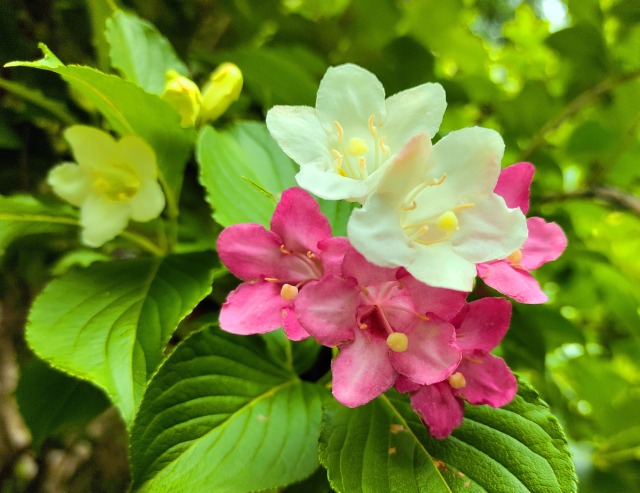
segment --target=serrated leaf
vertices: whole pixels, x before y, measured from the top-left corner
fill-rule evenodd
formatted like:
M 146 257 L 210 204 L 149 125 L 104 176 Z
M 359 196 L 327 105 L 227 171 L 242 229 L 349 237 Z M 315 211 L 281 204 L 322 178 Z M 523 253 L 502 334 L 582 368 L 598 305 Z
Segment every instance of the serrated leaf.
M 6 80 L 0 78 L 0 88 L 4 89 L 9 92 L 45 110 L 65 124 L 68 125 L 75 123 L 76 119 L 68 110 L 65 105 L 58 101 L 56 101 L 50 97 L 45 95 L 39 90 L 28 87 L 16 82 Z
M 366 491 L 384 492 L 389 491 L 417 492 L 568 493 L 576 491 L 576 476 L 566 439 L 556 419 L 534 390 L 521 383 L 518 395 L 508 406 L 497 409 L 486 406 L 466 406 L 464 423 L 446 440 L 435 440 L 411 408 L 408 397 L 391 391 L 366 405 L 355 409 L 348 409 L 334 402 L 329 404 L 323 419 L 320 442 L 320 461 L 327 468 L 331 485 L 339 492 L 346 493 Z
M 109 45 L 105 36 L 105 29 L 106 21 L 114 12 L 117 8 L 113 0 L 87 0 L 87 9 L 92 31 L 92 44 L 95 50 L 98 66 L 102 70 L 108 70 L 109 66 Z
M 43 204 L 31 196 L 21 195 L 8 197 L 0 196 L 0 255 L 4 254 L 5 249 L 11 242 L 24 235 L 67 232 L 78 223 L 71 209 L 67 207 L 56 207 Z
M 137 85 L 113 75 L 108 75 L 90 67 L 75 65 L 66 66 L 43 44 L 39 44 L 45 56 L 36 62 L 12 62 L 5 65 L 9 67 L 22 66 L 54 71 L 98 109 L 105 117 L 114 131 L 122 135 L 129 134 L 137 134 L 148 142 L 156 153 L 160 180 L 167 194 L 168 209 L 175 214 L 177 210 L 177 199 L 182 182 L 183 173 L 195 136 L 194 129 L 183 129 L 180 125 L 180 118 L 177 111 L 156 95 L 148 93 Z
M 29 344 L 36 354 L 54 366 L 80 378 L 88 380 L 105 390 L 119 410 L 127 423 L 131 422 L 142 397 L 147 380 L 161 361 L 166 343 L 178 324 L 211 289 L 214 255 L 210 251 L 189 254 L 173 255 L 162 258 L 147 258 L 91 264 L 88 268 L 71 271 L 50 283 L 36 299 L 29 314 L 26 336 Z
M 110 46 L 109 54 L 112 66 L 120 71 L 125 78 L 136 83 L 150 93 L 161 94 L 164 89 L 167 70 L 174 70 L 183 75 L 189 74 L 187 68 L 177 56 L 169 41 L 151 24 L 135 15 L 118 10 L 107 20 L 105 34 Z
M 32 446 L 37 449 L 45 438 L 49 437 L 66 427 L 74 427 L 78 429 L 108 407 L 109 403 L 104 394 L 99 390 L 86 382 L 75 379 L 59 371 L 53 369 L 40 360 L 34 359 L 20 366 L 20 378 L 15 394 L 20 410 L 21 415 L 28 427 L 32 437 Z
M 278 199 L 283 190 L 296 185 L 295 179 L 296 167 L 272 139 L 265 125 L 257 122 L 242 122 L 223 130 L 217 130 L 211 127 L 206 127 L 202 130 L 198 139 L 196 154 L 200 167 L 200 181 L 207 193 L 207 199 L 214 211 L 213 216 L 218 223 L 224 226 L 240 223 L 250 222 L 268 225 L 276 204 L 265 195 L 249 184 L 247 180 L 255 183 L 267 192 Z
M 321 386 L 300 381 L 290 369 L 269 354 L 262 338 L 236 336 L 209 329 L 193 335 L 176 349 L 155 375 L 150 383 L 133 426 L 131 436 L 132 490 L 141 492 L 240 493 L 278 487 L 301 480 L 311 474 L 318 467 L 316 446 L 321 416 L 321 397 L 325 391 Z

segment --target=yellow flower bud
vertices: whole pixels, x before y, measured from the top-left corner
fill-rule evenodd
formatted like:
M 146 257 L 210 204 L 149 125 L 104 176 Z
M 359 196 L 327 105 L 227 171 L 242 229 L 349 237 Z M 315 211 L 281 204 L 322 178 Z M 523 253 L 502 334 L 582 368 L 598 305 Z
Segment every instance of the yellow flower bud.
M 229 106 L 239 98 L 243 83 L 243 78 L 242 73 L 236 65 L 227 62 L 222 64 L 210 75 L 209 80 L 205 85 L 202 92 L 202 103 L 200 115 L 200 122 L 203 123 L 216 120 L 227 110 Z
M 182 127 L 191 127 L 195 125 L 201 108 L 201 95 L 198 87 L 194 82 L 172 70 L 169 70 L 166 75 L 167 79 L 164 91 L 160 97 L 176 109 L 182 118 L 181 123 Z

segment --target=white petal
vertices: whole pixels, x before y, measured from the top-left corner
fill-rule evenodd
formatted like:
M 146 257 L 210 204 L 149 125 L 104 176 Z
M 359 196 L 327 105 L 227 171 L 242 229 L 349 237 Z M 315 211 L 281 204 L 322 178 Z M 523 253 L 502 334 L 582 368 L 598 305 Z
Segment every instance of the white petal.
M 131 218 L 136 221 L 145 222 L 155 218 L 159 216 L 163 210 L 165 205 L 165 196 L 158 182 L 154 180 L 145 180 L 142 184 L 137 194 L 129 201 Z
M 494 130 L 478 127 L 472 127 L 450 133 L 434 145 L 431 154 L 432 167 L 429 173 L 430 178 L 439 179 L 446 173 L 446 179 L 442 186 L 446 185 L 455 195 L 463 200 L 465 196 L 480 193 L 487 193 L 492 192 L 496 184 L 500 171 L 500 163 L 504 150 L 504 143 L 500 135 Z
M 385 139 L 385 143 L 395 152 L 407 142 L 413 136 L 425 131 L 431 139 L 438 131 L 447 105 L 445 92 L 441 85 L 436 83 L 427 83 L 401 92 L 389 97 L 386 101 Z
M 63 163 L 51 169 L 48 175 L 47 180 L 48 184 L 52 187 L 54 192 L 63 199 L 75 206 L 80 206 L 91 192 L 92 188 L 92 181 L 88 170 L 74 163 Z
M 509 209 L 506 205 L 503 198 L 493 193 L 488 195 L 482 200 L 477 201 L 473 207 L 463 210 L 458 214 L 459 230 L 452 238 L 452 243 L 456 252 L 471 262 L 478 263 L 499 259 L 503 259 L 521 247 L 528 235 L 525 215 L 518 209 Z
M 309 107 L 301 106 L 275 106 L 268 111 L 266 118 L 266 123 L 271 135 L 288 156 L 301 166 L 312 163 L 323 164 L 328 170 L 335 159 L 332 157 L 327 140 L 327 133 L 322 126 L 314 109 Z
M 114 161 L 128 163 L 140 180 L 151 179 L 156 179 L 157 175 L 157 170 L 156 157 L 152 148 L 141 138 L 136 135 L 125 135 L 117 144 L 117 155 L 114 155 Z
M 109 134 L 96 128 L 79 125 L 75 125 L 65 129 L 64 136 L 69 143 L 76 161 L 81 166 L 91 169 L 110 167 L 116 158 L 116 140 Z
M 417 251 L 415 261 L 405 267 L 415 278 L 433 287 L 445 288 L 469 292 L 473 289 L 473 282 L 476 275 L 476 265 L 463 258 L 455 252 L 450 243 L 444 242 L 431 245 L 415 245 Z
M 90 195 L 83 204 L 81 210 L 82 240 L 87 246 L 98 247 L 115 237 L 126 228 L 129 220 L 129 206 L 128 202 L 114 202 L 97 195 Z
M 333 200 L 349 199 L 358 201 L 367 195 L 367 185 L 362 181 L 340 176 L 337 172 L 332 170 L 326 171 L 319 166 L 312 165 L 308 165 L 301 168 L 301 171 L 296 175 L 296 179 L 300 187 L 324 199 Z
M 385 120 L 385 95 L 384 88 L 375 75 L 363 68 L 353 64 L 346 64 L 329 68 L 321 81 L 317 96 L 316 107 L 321 123 L 328 129 L 333 127 L 333 122 L 338 121 L 344 128 L 363 125 L 364 127 L 372 114 L 378 122 Z

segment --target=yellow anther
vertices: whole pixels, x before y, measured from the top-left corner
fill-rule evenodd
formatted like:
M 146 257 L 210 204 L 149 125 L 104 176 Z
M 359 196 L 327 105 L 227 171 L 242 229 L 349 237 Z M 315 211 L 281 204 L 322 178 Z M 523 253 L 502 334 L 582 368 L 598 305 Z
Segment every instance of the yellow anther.
M 440 215 L 437 220 L 437 224 L 438 228 L 446 232 L 452 232 L 458 229 L 458 221 L 457 217 L 453 211 L 447 211 Z
M 368 329 L 368 325 L 364 323 L 361 323 L 359 326 L 360 329 L 364 330 Z
M 413 210 L 417 207 L 417 204 L 415 200 L 414 200 L 409 204 L 404 204 L 400 207 L 404 210 L 408 210 L 406 211 Z
M 506 260 L 512 265 L 514 266 L 518 265 L 521 261 L 523 256 L 521 251 L 520 248 L 509 255 Z
M 270 277 L 265 277 L 264 280 L 268 282 L 279 282 L 279 279 Z
M 380 139 L 379 144 L 379 146 L 382 151 L 384 154 L 388 154 L 390 150 L 390 149 L 384 142 L 385 137 L 384 136 Z
M 363 139 L 358 137 L 350 139 L 347 147 L 347 151 L 350 155 L 354 156 L 358 156 L 364 154 L 366 154 L 369 150 L 369 148 Z
M 444 172 L 440 179 L 432 179 L 429 183 L 429 185 L 433 186 L 437 186 L 443 183 L 445 180 L 447 176 L 446 172 L 445 174 Z
M 307 258 L 312 259 L 312 260 L 318 257 L 311 251 L 307 251 L 306 254 Z
M 299 291 L 297 287 L 293 285 L 287 284 L 283 284 L 282 288 L 280 293 L 282 298 L 287 301 L 291 301 L 297 296 Z
M 464 203 L 466 204 L 461 204 L 453 208 L 454 212 L 458 212 L 462 210 L 471 208 L 475 206 L 475 204 L 471 203 Z
M 364 157 L 360 157 L 358 160 L 360 173 L 362 178 L 367 178 L 368 175 L 366 163 L 366 159 Z
M 416 313 L 417 318 L 424 321 L 428 321 L 431 319 L 427 316 L 422 314 Z
M 453 389 L 460 389 L 465 387 L 466 385 L 466 380 L 463 374 L 459 372 L 454 372 L 448 379 L 448 381 L 450 385 Z
M 368 120 L 368 126 L 371 133 L 375 138 L 377 134 L 377 131 L 374 125 L 375 115 L 371 115 Z
M 408 348 L 408 337 L 403 333 L 395 332 L 388 335 L 386 342 L 390 349 L 395 352 L 405 352 Z
M 294 253 L 291 251 L 286 249 L 285 245 L 283 243 L 280 247 L 281 252 L 284 254 L 288 255 Z
M 338 140 L 341 142 L 343 138 L 344 134 L 344 132 L 342 127 L 339 123 L 338 121 L 334 121 L 333 123 L 337 130 L 338 134 Z

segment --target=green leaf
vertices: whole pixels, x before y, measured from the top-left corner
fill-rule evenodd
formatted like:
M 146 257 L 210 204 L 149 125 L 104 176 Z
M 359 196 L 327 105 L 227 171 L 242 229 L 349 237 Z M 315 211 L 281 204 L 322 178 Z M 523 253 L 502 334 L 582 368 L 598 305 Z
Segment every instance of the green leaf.
M 92 264 L 88 268 L 71 271 L 50 283 L 36 299 L 31 309 L 26 336 L 31 347 L 37 355 L 54 366 L 79 378 L 86 379 L 105 390 L 119 410 L 127 423 L 131 422 L 143 394 L 146 382 L 161 361 L 166 344 L 179 323 L 211 289 L 214 256 L 211 251 L 190 254 L 172 255 L 162 258 L 148 258 Z
M 9 92 L 27 101 L 32 104 L 41 108 L 57 118 L 66 125 L 74 124 L 76 121 L 75 117 L 69 112 L 65 105 L 45 95 L 39 90 L 30 88 L 19 83 L 10 81 L 0 78 L 0 88 L 4 89 Z
M 126 79 L 136 83 L 150 93 L 161 94 L 164 89 L 167 70 L 174 70 L 183 75 L 188 75 L 188 69 L 178 57 L 167 39 L 151 24 L 134 15 L 118 10 L 107 20 L 105 34 L 110 46 L 110 57 L 112 66 L 118 69 Z
M 294 177 L 297 168 L 281 150 L 271 137 L 265 125 L 257 122 L 243 122 L 223 130 L 217 130 L 212 127 L 206 127 L 202 130 L 198 139 L 196 154 L 200 167 L 200 181 L 206 190 L 207 200 L 214 210 L 213 217 L 220 225 L 227 226 L 238 223 L 252 222 L 268 225 L 276 204 L 263 193 L 247 182 L 251 181 L 276 198 L 286 189 L 296 185 Z
M 107 19 L 116 11 L 117 7 L 113 0 L 87 0 L 87 8 L 91 24 L 92 32 L 92 43 L 95 50 L 98 66 L 102 70 L 108 70 L 109 66 L 109 46 L 105 34 L 105 28 Z
M 132 491 L 148 492 L 187 491 L 191 493 L 225 492 L 240 493 L 278 487 L 304 479 L 318 467 L 316 446 L 321 416 L 321 398 L 325 390 L 320 386 L 300 381 L 295 374 L 267 351 L 263 340 L 258 337 L 240 337 L 209 329 L 193 335 L 177 348 L 152 379 L 133 426 L 131 435 Z
M 135 84 L 112 75 L 108 75 L 89 67 L 74 65 L 65 66 L 44 44 L 39 44 L 45 58 L 34 62 L 12 62 L 5 65 L 9 67 L 22 66 L 52 71 L 58 74 L 97 108 L 104 116 L 115 131 L 120 134 L 137 134 L 148 142 L 156 153 L 159 171 L 159 178 L 167 194 L 167 201 L 170 214 L 177 215 L 177 199 L 181 186 L 184 167 L 189 156 L 195 136 L 194 129 L 183 129 L 180 125 L 180 116 L 172 107 L 155 95 L 148 93 Z
M 45 439 L 68 427 L 80 428 L 95 417 L 110 404 L 102 392 L 86 382 L 75 379 L 62 372 L 56 371 L 38 359 L 33 359 L 20 367 L 20 378 L 15 394 L 20 410 L 21 415 L 28 427 L 32 437 L 32 446 L 37 449 Z
M 464 423 L 446 440 L 435 440 L 411 408 L 407 397 L 391 391 L 366 405 L 355 409 L 348 409 L 334 402 L 328 405 L 323 418 L 320 441 L 320 461 L 327 468 L 331 484 L 338 492 L 385 491 L 420 492 L 567 493 L 576 491 L 575 473 L 565 437 L 555 418 L 533 389 L 521 384 L 517 397 L 507 406 L 497 409 L 486 406 L 466 406 Z
M 52 233 L 68 233 L 71 227 L 77 226 L 78 222 L 72 210 L 67 207 L 45 205 L 31 196 L 21 195 L 8 197 L 0 196 L 0 256 L 4 254 L 5 250 L 10 243 L 22 236 L 35 234 Z

